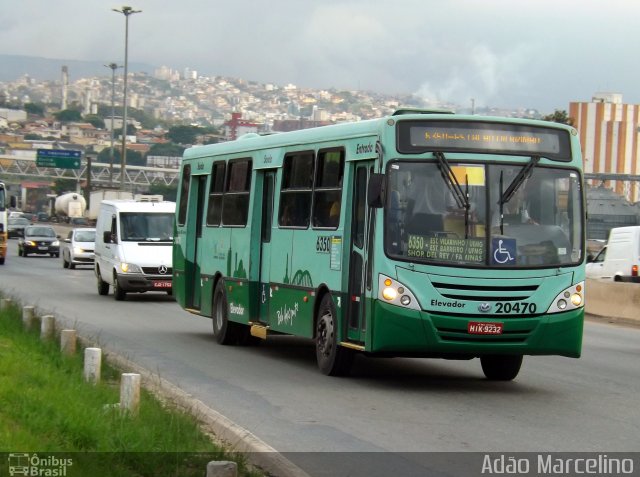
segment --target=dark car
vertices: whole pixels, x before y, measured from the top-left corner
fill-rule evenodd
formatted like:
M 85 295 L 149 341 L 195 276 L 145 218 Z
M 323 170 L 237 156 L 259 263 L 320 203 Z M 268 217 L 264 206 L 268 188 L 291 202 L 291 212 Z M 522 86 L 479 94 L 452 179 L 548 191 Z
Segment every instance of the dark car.
M 18 255 L 26 257 L 30 254 L 48 254 L 52 256 L 59 257 L 60 251 L 60 245 L 59 238 L 52 226 L 36 225 L 29 225 L 24 230 L 24 236 L 19 239 L 18 244 Z
M 14 237 L 20 237 L 24 235 L 24 230 L 27 226 L 31 225 L 31 221 L 25 218 L 21 217 L 8 218 L 8 225 L 7 230 L 9 238 Z
M 37 215 L 37 221 L 40 222 L 49 222 L 50 218 L 49 214 L 45 212 L 39 212 Z

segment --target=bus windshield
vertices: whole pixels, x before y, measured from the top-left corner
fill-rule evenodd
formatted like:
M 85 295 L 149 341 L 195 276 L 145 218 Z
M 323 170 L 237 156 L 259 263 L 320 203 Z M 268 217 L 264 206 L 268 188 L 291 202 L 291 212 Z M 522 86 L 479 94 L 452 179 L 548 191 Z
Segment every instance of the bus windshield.
M 497 164 L 463 163 L 446 160 L 446 173 L 442 157 L 436 162 L 392 161 L 387 168 L 388 191 L 385 209 L 385 250 L 388 256 L 402 260 L 434 264 L 505 268 L 548 267 L 577 264 L 583 260 L 583 232 L 582 227 L 583 205 L 579 174 L 575 169 L 539 166 L 537 157 L 533 157 L 528 164 Z

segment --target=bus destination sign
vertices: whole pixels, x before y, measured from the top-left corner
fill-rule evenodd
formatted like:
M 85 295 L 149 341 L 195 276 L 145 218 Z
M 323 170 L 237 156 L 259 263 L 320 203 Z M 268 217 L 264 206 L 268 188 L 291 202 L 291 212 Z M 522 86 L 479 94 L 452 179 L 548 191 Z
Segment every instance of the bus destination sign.
M 400 126 L 399 137 L 399 146 L 400 152 L 447 151 L 461 151 L 490 152 L 535 155 L 539 155 L 557 160 L 570 160 L 570 148 L 567 130 L 550 128 L 526 126 L 510 124 L 462 122 L 408 122 Z
M 447 236 L 434 236 L 430 237 L 418 235 L 408 235 L 408 245 L 407 256 L 421 259 L 442 261 L 445 262 L 459 262 L 483 264 L 485 253 L 485 241 L 482 239 L 464 239 L 454 238 Z

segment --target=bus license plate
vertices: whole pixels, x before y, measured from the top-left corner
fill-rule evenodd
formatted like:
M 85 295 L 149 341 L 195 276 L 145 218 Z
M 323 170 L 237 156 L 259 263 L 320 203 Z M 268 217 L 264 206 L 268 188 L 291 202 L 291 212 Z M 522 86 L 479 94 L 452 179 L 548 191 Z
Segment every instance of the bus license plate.
M 468 322 L 468 334 L 491 335 L 497 335 L 502 334 L 503 330 L 503 323 L 497 322 Z
M 154 281 L 153 283 L 153 287 L 156 288 L 170 288 L 173 286 L 172 285 L 171 281 Z

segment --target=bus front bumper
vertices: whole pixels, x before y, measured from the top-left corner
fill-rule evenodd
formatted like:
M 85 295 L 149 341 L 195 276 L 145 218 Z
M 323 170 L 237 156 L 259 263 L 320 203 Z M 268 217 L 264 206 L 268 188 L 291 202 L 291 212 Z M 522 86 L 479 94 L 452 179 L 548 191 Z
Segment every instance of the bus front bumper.
M 525 317 L 516 315 L 492 316 L 462 316 L 435 314 L 424 311 L 409 310 L 377 301 L 374 305 L 370 344 L 365 350 L 374 354 L 386 354 L 398 356 L 415 356 L 454 357 L 470 358 L 490 354 L 557 355 L 578 358 L 581 353 L 584 316 L 584 307 L 566 312 L 532 317 Z M 502 323 L 502 332 L 498 334 L 472 334 L 468 332 L 468 322 L 495 323 Z

